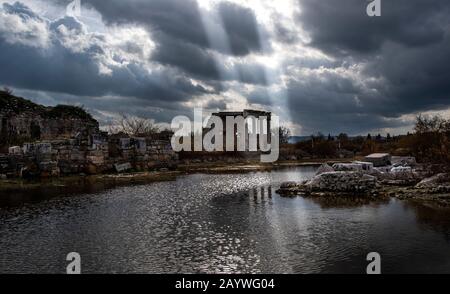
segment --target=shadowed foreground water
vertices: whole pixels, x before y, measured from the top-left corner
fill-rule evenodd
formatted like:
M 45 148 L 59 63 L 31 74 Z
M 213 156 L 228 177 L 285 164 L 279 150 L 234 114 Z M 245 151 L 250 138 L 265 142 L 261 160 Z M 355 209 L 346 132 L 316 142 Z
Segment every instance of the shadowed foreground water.
M 358 203 L 350 201 L 322 201 L 300 198 L 282 198 L 275 192 L 281 182 L 311 177 L 314 168 L 298 168 L 266 173 L 211 175 L 202 174 L 179 177 L 176 181 L 129 187 L 123 187 L 100 192 L 67 197 L 59 196 L 37 202 L 12 207 L 3 205 L 0 209 L 0 273 L 65 273 L 67 253 L 74 251 L 81 253 L 83 273 L 365 273 L 367 252 L 376 251 L 382 255 L 382 273 L 450 273 L 450 210 L 429 208 L 421 205 L 392 200 L 378 203 Z

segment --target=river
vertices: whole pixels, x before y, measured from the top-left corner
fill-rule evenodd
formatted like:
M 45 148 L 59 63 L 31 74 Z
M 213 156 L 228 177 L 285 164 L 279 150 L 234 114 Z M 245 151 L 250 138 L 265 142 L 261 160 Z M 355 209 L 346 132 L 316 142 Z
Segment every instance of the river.
M 302 167 L 275 171 L 237 174 L 197 174 L 181 176 L 174 181 L 124 187 L 66 195 L 42 195 L 33 201 L 13 205 L 1 202 L 0 207 L 0 273 L 64 273 L 67 265 L 66 256 L 70 251 L 81 254 L 82 273 L 366 273 L 366 254 L 374 251 L 380 253 L 382 273 L 450 273 L 450 210 L 433 208 L 418 204 L 392 199 L 378 202 L 321 200 L 301 198 L 282 198 L 276 192 L 281 182 L 306 179 L 314 175 L 314 168 Z M 0 195 L 10 198 L 15 195 Z

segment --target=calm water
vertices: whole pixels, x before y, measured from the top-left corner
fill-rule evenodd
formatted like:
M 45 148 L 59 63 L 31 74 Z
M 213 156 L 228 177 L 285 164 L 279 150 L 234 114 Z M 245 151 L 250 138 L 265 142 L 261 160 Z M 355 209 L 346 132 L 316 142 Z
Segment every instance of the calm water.
M 387 273 L 450 273 L 450 211 L 393 200 L 377 203 L 335 202 L 296 198 L 282 198 L 275 192 L 281 182 L 311 177 L 313 168 L 299 168 L 273 172 L 224 175 L 191 175 L 180 177 L 175 181 L 120 188 L 68 197 L 60 196 L 18 206 L 2 205 L 0 209 L 0 273 L 65 273 L 67 253 L 74 251 L 81 253 L 83 273 L 365 273 L 367 252 L 376 251 L 382 255 L 382 272 Z

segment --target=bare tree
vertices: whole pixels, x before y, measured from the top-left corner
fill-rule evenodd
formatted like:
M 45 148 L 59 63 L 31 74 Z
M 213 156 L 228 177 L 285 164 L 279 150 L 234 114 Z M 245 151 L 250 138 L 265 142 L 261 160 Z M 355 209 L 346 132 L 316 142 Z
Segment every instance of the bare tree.
M 450 120 L 447 120 L 438 115 L 436 115 L 431 117 L 427 116 L 419 115 L 416 120 L 415 130 L 417 134 L 426 133 L 432 133 L 436 132 L 437 133 L 448 132 L 450 129 Z
M 154 124 L 152 120 L 143 118 L 135 117 L 130 117 L 123 115 L 117 122 L 116 126 L 110 128 L 110 132 L 117 133 L 124 133 L 133 136 L 150 136 L 159 133 L 160 129 Z
M 412 149 L 416 157 L 423 161 L 437 162 L 441 163 L 450 162 L 450 120 L 443 118 L 440 116 L 428 116 L 418 115 L 415 127 L 415 139 L 410 148 Z
M 6 94 L 11 95 L 13 94 L 13 90 L 10 88 L 6 86 L 5 87 L 4 85 L 3 90 Z
M 281 126 L 279 130 L 280 144 L 287 144 L 289 143 L 289 139 L 291 135 L 291 132 L 287 127 Z

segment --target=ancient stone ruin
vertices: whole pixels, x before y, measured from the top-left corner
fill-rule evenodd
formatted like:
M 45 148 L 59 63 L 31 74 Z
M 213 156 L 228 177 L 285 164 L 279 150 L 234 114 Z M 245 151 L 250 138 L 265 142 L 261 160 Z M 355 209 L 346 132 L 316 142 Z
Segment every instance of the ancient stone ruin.
M 381 198 L 386 196 L 391 196 L 403 199 L 413 199 L 432 200 L 446 206 L 450 206 L 450 175 L 447 173 L 441 173 L 430 176 L 430 171 L 425 167 L 417 163 L 414 157 L 408 157 L 392 156 L 388 154 L 375 154 L 364 159 L 369 161 L 355 161 L 347 163 L 337 163 L 333 165 L 324 164 L 318 168 L 316 174 L 310 180 L 299 182 L 287 182 L 282 184 L 277 192 L 283 196 L 292 197 L 296 196 L 327 197 L 356 197 L 363 196 L 369 198 Z
M 31 141 L 62 139 L 69 139 L 82 132 L 96 132 L 99 128 L 98 122 L 89 114 L 80 107 L 60 105 L 53 107 L 46 107 L 22 98 L 13 96 L 3 91 L 0 91 L 0 145 L 13 145 Z
M 149 137 L 131 137 L 125 134 L 110 136 L 105 132 L 100 131 L 98 122 L 81 108 L 68 106 L 45 107 L 24 99 L 12 96 L 4 92 L 0 92 L 0 128 L 3 151 L 0 155 L 0 178 L 15 177 L 34 178 L 78 174 L 96 174 L 110 172 L 140 171 L 172 168 L 176 166 L 178 157 L 171 147 L 169 135 L 165 133 L 155 134 Z

